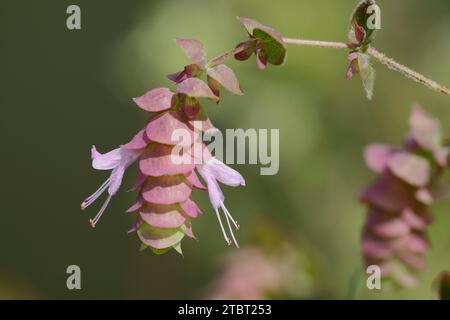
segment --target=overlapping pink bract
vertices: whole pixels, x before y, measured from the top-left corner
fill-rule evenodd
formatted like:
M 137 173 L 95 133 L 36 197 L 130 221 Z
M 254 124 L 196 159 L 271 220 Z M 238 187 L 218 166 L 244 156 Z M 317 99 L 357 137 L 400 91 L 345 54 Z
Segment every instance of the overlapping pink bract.
M 177 87 L 175 93 L 167 88 L 158 88 L 151 90 L 142 96 L 134 99 L 135 103 L 141 108 L 150 113 L 150 119 L 145 128 L 138 132 L 132 140 L 116 149 L 105 154 L 101 154 L 93 147 L 92 152 L 93 168 L 101 170 L 111 170 L 111 175 L 97 191 L 83 202 L 82 209 L 86 208 L 108 189 L 108 197 L 95 218 L 91 220 L 92 227 L 96 225 L 109 203 L 112 196 L 116 194 L 120 186 L 125 170 L 134 162 L 138 162 L 138 177 L 130 190 L 140 190 L 136 201 L 127 212 L 138 212 L 136 220 L 129 232 L 136 232 L 142 243 L 144 248 L 150 248 L 156 253 L 163 253 L 173 248 L 181 254 L 181 241 L 185 236 L 194 238 L 191 226 L 191 220 L 198 217 L 202 212 L 192 198 L 193 189 L 208 190 L 211 203 L 216 214 L 224 237 L 228 244 L 234 243 L 238 245 L 232 229 L 240 227 L 224 205 L 224 196 L 219 186 L 218 182 L 233 186 L 246 185 L 243 177 L 235 170 L 229 167 L 211 155 L 201 140 L 204 131 L 214 129 L 199 99 L 209 99 L 217 103 L 219 98 L 206 83 L 198 78 L 205 70 L 208 74 L 209 83 L 214 81 L 216 93 L 220 84 L 240 95 L 239 86 L 231 70 L 222 65 L 206 70 L 203 44 L 194 40 L 178 39 L 177 43 L 194 63 L 185 67 L 185 70 L 169 77 Z M 223 224 L 219 210 L 222 209 L 227 225 Z M 201 182 L 196 172 L 200 173 L 205 183 Z M 228 236 L 227 226 L 231 237 Z
M 443 197 L 448 197 L 448 189 L 441 179 L 443 172 L 449 167 L 449 160 L 450 148 L 443 145 L 442 132 L 439 121 L 425 112 L 419 107 L 414 107 L 410 117 L 410 132 L 405 141 L 403 147 L 399 147 L 377 144 L 368 146 L 365 151 L 365 160 L 369 168 L 380 175 L 362 194 L 360 199 L 369 206 L 362 236 L 362 249 L 366 265 L 378 265 L 381 269 L 383 277 L 391 279 L 403 286 L 414 286 L 417 282 L 415 275 L 417 271 L 425 268 L 425 254 L 429 248 L 429 242 L 426 236 L 426 228 L 432 221 L 428 206 Z

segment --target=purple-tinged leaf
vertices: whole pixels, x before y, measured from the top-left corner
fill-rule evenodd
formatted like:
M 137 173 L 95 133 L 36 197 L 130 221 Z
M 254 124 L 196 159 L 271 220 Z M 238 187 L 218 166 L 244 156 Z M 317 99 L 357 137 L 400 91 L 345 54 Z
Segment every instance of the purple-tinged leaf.
M 141 227 L 143 223 L 141 218 L 138 216 L 131 227 L 127 232 L 129 234 L 135 232 Z
M 192 192 L 191 186 L 190 186 L 185 177 L 181 175 L 175 176 L 164 176 L 156 178 L 149 178 L 144 185 L 141 192 L 144 199 L 148 202 L 169 205 L 186 201 L 190 196 Z
M 243 61 L 248 60 L 255 52 L 256 48 L 256 44 L 255 40 L 251 39 L 244 42 L 242 42 L 237 45 L 236 48 L 247 46 L 249 43 L 249 41 L 251 45 L 247 48 L 244 50 L 240 52 L 235 54 L 234 56 L 236 60 Z
M 441 125 L 438 119 L 433 117 L 421 109 L 421 108 L 417 106 L 413 108 L 409 122 L 411 130 L 410 134 L 413 139 L 418 143 L 420 147 L 426 150 L 431 151 L 437 150 L 441 146 L 442 136 L 442 132 Z
M 131 207 L 125 212 L 130 213 L 137 211 L 143 206 L 144 202 L 143 198 L 142 198 L 139 194 L 137 198 Z
M 141 157 L 139 164 L 140 171 L 147 176 L 158 177 L 166 175 L 189 174 L 195 167 L 194 162 L 189 155 L 183 157 L 185 154 L 175 154 L 174 147 L 157 143 L 154 143 L 149 147 Z M 186 158 L 187 161 L 181 161 Z
M 414 193 L 415 189 L 406 183 L 389 173 L 385 173 L 378 178 L 365 190 L 361 196 L 361 201 L 387 211 L 392 212 L 397 212 L 413 205 Z
M 176 84 L 177 84 L 189 78 L 194 77 L 199 77 L 202 75 L 203 71 L 197 64 L 191 64 L 184 67 L 183 71 L 167 75 L 167 78 Z
M 208 70 L 207 73 L 209 77 L 214 79 L 218 82 L 224 87 L 231 92 L 238 95 L 243 95 L 243 94 L 240 88 L 239 83 L 232 69 L 225 65 L 221 64 L 214 67 Z
M 205 49 L 202 43 L 199 41 L 191 39 L 176 39 L 176 42 L 178 46 L 182 49 L 189 59 L 199 66 L 202 70 L 203 69 L 205 68 L 206 58 L 206 54 Z
M 195 172 L 196 171 L 193 171 L 188 175 L 186 177 L 187 180 L 191 186 L 196 188 L 200 190 L 206 190 L 206 186 L 201 182 L 198 176 Z
M 406 237 L 402 238 L 400 241 L 402 242 L 401 247 L 405 248 L 406 249 L 412 253 L 418 253 L 416 254 L 425 253 L 429 248 L 429 243 L 425 236 L 426 235 L 418 234 L 413 234 L 413 233 Z
M 448 147 L 443 147 L 433 151 L 433 155 L 435 160 L 439 166 L 444 167 L 448 166 L 450 163 L 450 148 Z
M 139 212 L 140 216 L 144 222 L 154 227 L 161 228 L 177 228 L 182 226 L 186 222 L 186 217 L 180 212 L 181 210 L 178 205 L 163 205 L 150 203 L 146 203 L 146 205 L 141 208 Z
M 392 238 L 401 237 L 407 235 L 410 231 L 410 227 L 401 217 L 387 213 L 374 207 L 370 207 L 368 213 L 366 227 L 370 228 L 371 231 L 374 235 L 385 238 Z
M 184 202 L 180 203 L 180 206 L 186 215 L 192 218 L 195 218 L 199 216 L 202 212 L 195 202 L 190 199 L 188 199 Z
M 207 84 L 201 80 L 196 78 L 189 78 L 180 83 L 177 89 L 177 93 L 185 94 L 190 97 L 199 98 L 207 98 L 217 102 L 219 98 L 216 96 L 214 94 Z
M 172 99 L 174 93 L 167 88 L 158 88 L 151 90 L 142 96 L 141 97 L 133 98 L 134 102 L 140 107 L 145 110 L 151 112 L 159 112 L 170 108 Z
M 182 225 L 180 229 L 184 232 L 185 235 L 189 237 L 189 238 L 196 239 L 196 237 L 193 232 L 192 230 L 191 223 L 189 221 L 185 221 L 187 222 L 183 225 Z
M 200 108 L 194 118 L 193 118 L 188 121 L 191 126 L 197 131 L 205 132 L 209 130 L 217 130 L 211 122 L 206 112 L 204 107 L 200 106 Z
M 267 58 L 266 53 L 262 50 L 264 49 L 258 48 L 256 54 L 257 65 L 260 70 L 264 70 L 266 68 L 267 62 Z
M 425 159 L 416 155 L 403 152 L 404 153 L 397 153 L 391 156 L 388 161 L 387 165 L 391 172 L 397 177 L 401 179 L 411 185 L 417 187 L 424 187 L 429 183 L 430 179 L 430 169 L 429 162 Z
M 150 143 L 150 140 L 147 136 L 145 128 L 136 134 L 131 141 L 124 145 L 121 147 L 129 150 L 136 150 L 144 148 Z
M 441 178 L 433 181 L 431 185 L 426 188 L 419 189 L 415 194 L 415 198 L 423 204 L 430 205 L 437 201 L 442 200 L 446 200 L 450 199 L 450 188 L 446 182 Z
M 359 72 L 358 63 L 358 52 L 352 52 L 348 54 L 348 59 L 350 62 L 350 64 L 345 76 L 345 80 L 350 80 L 353 76 Z
M 384 240 L 371 235 L 364 235 L 362 242 L 362 249 L 365 255 L 373 259 L 386 259 L 392 256 L 393 250 Z
M 167 78 L 176 84 L 181 82 L 187 79 L 188 78 L 186 74 L 185 70 L 178 72 L 167 75 Z
M 355 37 L 358 43 L 363 43 L 365 39 L 366 35 L 364 28 L 355 23 L 354 27 L 355 31 Z
M 409 208 L 408 208 L 402 211 L 402 219 L 414 230 L 421 231 L 425 229 L 427 225 L 428 225 L 432 222 L 432 218 L 431 214 L 424 209 L 420 210 L 413 210 Z
M 389 159 L 397 152 L 399 152 L 399 149 L 393 147 L 388 145 L 378 144 L 372 144 L 365 148 L 364 152 L 364 156 L 365 162 L 370 169 L 377 173 L 382 173 L 386 169 Z
M 157 142 L 162 144 L 173 145 L 191 145 L 195 140 L 195 134 L 186 121 L 181 117 L 179 113 L 173 111 L 169 111 L 161 114 L 151 119 L 146 128 L 146 132 L 151 141 Z M 180 132 L 185 132 L 190 138 L 190 141 L 184 141 L 189 139 L 183 139 L 186 137 L 173 136 L 174 130 L 178 130 Z

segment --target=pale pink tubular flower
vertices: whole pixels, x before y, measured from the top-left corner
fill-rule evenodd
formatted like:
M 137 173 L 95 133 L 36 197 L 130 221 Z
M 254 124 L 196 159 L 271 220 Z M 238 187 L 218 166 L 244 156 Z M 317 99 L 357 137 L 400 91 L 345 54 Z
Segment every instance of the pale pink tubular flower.
M 231 241 L 228 236 L 223 225 L 219 212 L 219 208 L 222 208 L 233 241 L 238 249 L 239 246 L 235 237 L 233 231 L 230 221 L 230 219 L 236 229 L 239 229 L 239 225 L 224 205 L 224 195 L 218 183 L 218 181 L 229 186 L 245 186 L 245 181 L 241 174 L 235 170 L 229 167 L 214 157 L 212 157 L 204 163 L 197 166 L 198 171 L 207 184 L 210 201 L 214 209 L 219 222 L 220 227 L 226 242 L 230 245 Z
M 108 189 L 108 197 L 95 217 L 89 220 L 93 228 L 95 227 L 108 205 L 111 199 L 117 192 L 120 187 L 125 170 L 132 164 L 135 162 L 142 152 L 142 150 L 132 150 L 120 147 L 104 154 L 102 154 L 97 151 L 94 145 L 91 150 L 92 165 L 95 170 L 111 170 L 111 173 L 108 179 L 91 195 L 85 199 L 81 205 L 81 209 L 83 210 L 93 203 L 97 199 Z

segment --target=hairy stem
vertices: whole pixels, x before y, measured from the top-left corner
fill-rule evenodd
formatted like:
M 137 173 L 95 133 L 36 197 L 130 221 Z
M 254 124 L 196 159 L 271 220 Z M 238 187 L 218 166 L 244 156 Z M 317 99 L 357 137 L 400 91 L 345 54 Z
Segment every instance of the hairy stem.
M 309 40 L 293 38 L 283 38 L 283 42 L 287 44 L 301 45 L 306 46 L 320 47 L 325 48 L 347 49 L 353 49 L 357 47 L 356 45 L 351 43 L 337 42 L 325 41 Z
M 450 90 L 444 86 L 405 66 L 388 57 L 373 47 L 367 47 L 366 53 L 375 59 L 380 63 L 386 66 L 390 69 L 398 72 L 409 78 L 414 80 L 426 86 L 431 89 L 450 96 Z M 346 49 L 358 49 L 357 45 L 351 43 L 323 41 L 309 40 L 290 38 L 283 38 L 283 41 L 287 44 L 327 48 Z
M 390 69 L 398 72 L 409 78 L 414 80 L 428 87 L 429 88 L 442 93 L 450 97 L 450 90 L 444 86 L 434 81 L 411 69 L 399 63 L 380 52 L 373 47 L 369 47 L 366 52 L 375 59 L 382 64 L 387 66 Z

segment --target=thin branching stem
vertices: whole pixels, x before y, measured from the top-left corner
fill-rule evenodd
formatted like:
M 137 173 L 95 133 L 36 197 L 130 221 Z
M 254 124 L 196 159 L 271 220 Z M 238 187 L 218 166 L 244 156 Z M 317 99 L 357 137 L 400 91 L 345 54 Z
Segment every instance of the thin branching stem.
M 369 47 L 364 51 L 376 60 L 390 69 L 398 72 L 402 74 L 406 77 L 414 80 L 426 86 L 431 89 L 446 95 L 450 97 L 450 89 L 399 63 L 393 59 L 388 57 L 373 47 Z M 325 48 L 345 49 L 356 50 L 360 47 L 353 43 L 326 41 L 310 40 L 295 38 L 283 38 L 283 42 L 287 44 Z M 220 64 L 237 54 L 251 47 L 254 43 L 252 41 L 248 41 L 227 52 L 214 58 L 208 62 L 207 67 L 211 68 Z
M 402 74 L 406 77 L 414 80 L 426 86 L 431 89 L 446 95 L 450 97 L 450 90 L 444 86 L 407 67 L 388 57 L 373 47 L 367 47 L 366 53 L 382 64 L 386 66 L 390 69 L 398 72 Z M 346 49 L 355 49 L 359 48 L 355 44 L 342 42 L 335 42 L 323 41 L 309 40 L 290 38 L 283 38 L 283 41 L 287 44 L 327 48 Z
M 283 42 L 287 44 L 291 44 L 305 46 L 309 46 L 326 48 L 347 49 L 354 49 L 357 47 L 356 45 L 351 43 L 337 42 L 325 41 L 309 40 L 293 38 L 283 38 Z

